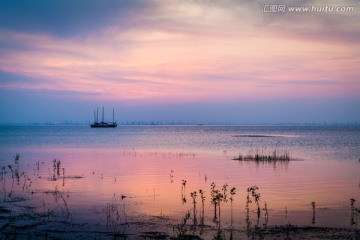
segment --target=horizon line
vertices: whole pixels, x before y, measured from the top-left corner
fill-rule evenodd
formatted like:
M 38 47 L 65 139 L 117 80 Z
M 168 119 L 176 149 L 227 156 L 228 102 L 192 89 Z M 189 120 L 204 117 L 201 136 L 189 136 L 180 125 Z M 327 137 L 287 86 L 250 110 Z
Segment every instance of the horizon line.
M 117 126 L 360 126 L 360 122 L 356 121 L 352 122 L 329 122 L 325 121 L 319 122 L 283 122 L 271 123 L 269 122 L 257 123 L 243 122 L 245 123 L 219 122 L 211 122 L 203 123 L 199 122 L 165 121 L 121 121 Z M 0 123 L 0 126 L 90 126 L 90 122 L 88 122 L 65 121 L 59 122 L 46 121 L 42 122 L 38 122 L 18 123 Z

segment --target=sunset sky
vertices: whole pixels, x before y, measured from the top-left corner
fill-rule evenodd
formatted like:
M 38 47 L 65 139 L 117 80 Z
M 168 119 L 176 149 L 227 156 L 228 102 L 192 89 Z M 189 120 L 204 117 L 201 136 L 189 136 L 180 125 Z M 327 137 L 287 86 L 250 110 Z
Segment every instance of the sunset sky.
M 257 124 L 265 123 L 360 122 L 360 1 L 274 1 L 208 0 L 140 0 L 136 1 L 98 0 L 57 1 L 53 0 L 0 0 L 0 123 L 29 123 L 50 121 L 56 123 L 68 121 L 86 123 L 93 120 L 93 109 L 104 106 L 110 121 L 111 109 L 115 107 L 116 121 L 160 121 L 165 122 Z M 353 6 L 353 12 L 290 12 L 288 8 L 293 6 Z M 285 12 L 267 12 L 269 5 L 285 5 Z

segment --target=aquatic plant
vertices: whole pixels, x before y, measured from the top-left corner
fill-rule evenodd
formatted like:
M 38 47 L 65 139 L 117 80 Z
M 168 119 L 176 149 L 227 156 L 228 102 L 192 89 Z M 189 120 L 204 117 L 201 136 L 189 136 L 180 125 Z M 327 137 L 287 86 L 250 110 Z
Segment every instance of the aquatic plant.
M 185 188 L 187 180 L 186 182 L 186 180 L 182 180 L 182 184 L 183 188 Z
M 249 212 L 250 214 L 249 204 L 252 202 L 250 198 L 250 188 L 247 188 L 247 193 L 245 209 L 246 209 L 246 220 L 247 232 L 249 236 L 250 227 L 251 223 L 250 219 L 250 215 Z
M 4 194 L 4 200 L 2 201 L 5 201 L 6 197 L 6 192 L 5 183 L 6 167 L 4 166 L 3 165 L 0 169 L 0 181 L 1 181 Z
M 264 227 L 266 228 L 268 223 L 269 216 L 268 213 L 268 209 L 266 201 L 265 204 L 263 211 L 264 209 L 265 213 L 264 215 L 265 215 Z
M 246 161 L 266 162 L 285 161 L 289 161 L 291 160 L 289 152 L 287 150 L 281 151 L 280 151 L 276 149 L 274 151 L 268 154 L 264 154 L 262 150 L 260 154 L 257 150 L 255 154 L 254 154 L 252 150 L 246 155 L 241 154 L 240 153 L 238 157 L 234 157 L 233 160 Z
M 20 154 L 17 153 L 14 157 L 15 164 L 18 165 L 18 162 L 20 158 Z
M 226 184 L 224 184 L 222 188 L 222 192 L 220 192 L 217 188 L 216 190 L 216 186 L 214 182 L 212 182 L 211 185 L 211 202 L 214 206 L 214 222 L 217 222 L 219 225 L 220 227 L 221 213 L 221 202 L 226 202 L 228 201 L 227 196 L 227 189 L 228 185 Z M 218 209 L 218 219 L 217 216 L 217 207 Z
M 50 180 L 55 181 L 58 179 L 56 178 L 60 176 L 60 169 L 61 163 L 60 159 L 55 159 L 57 158 L 53 159 L 53 173 L 51 177 L 50 176 Z
M 260 193 L 257 192 L 258 188 L 256 185 L 248 188 L 247 189 L 246 208 L 246 221 L 248 234 L 249 234 L 251 222 L 250 219 L 250 209 L 249 204 L 253 202 L 252 201 L 250 198 L 250 193 L 252 197 L 252 198 L 256 204 L 257 208 L 257 219 L 256 228 L 258 228 L 260 220 L 260 211 L 261 213 L 260 206 Z
M 114 193 L 113 197 L 112 202 L 107 204 L 103 210 L 106 216 L 106 226 L 111 229 L 111 231 L 115 233 L 116 234 L 124 234 L 126 227 L 127 223 L 126 219 L 125 206 L 123 203 L 122 207 L 118 202 L 116 195 Z
M 6 201 L 6 197 L 11 198 L 13 197 L 14 188 L 16 187 L 14 182 L 18 183 L 16 185 L 18 186 L 22 186 L 23 191 L 29 188 L 32 182 L 30 177 L 24 172 L 20 172 L 20 165 L 19 161 L 21 155 L 17 154 L 14 157 L 14 164 L 9 164 L 6 166 L 2 166 L 0 169 L 0 178 L 2 185 L 4 194 L 4 198 L 3 201 Z M 9 191 L 7 191 L 6 183 L 6 179 L 8 179 L 7 175 L 10 170 L 11 176 L 11 186 Z M 21 185 L 21 179 L 23 179 L 23 183 Z M 8 169 L 9 171 L 6 170 Z
M 223 193 L 223 197 L 222 201 L 227 202 L 228 201 L 227 198 L 227 190 L 228 184 L 224 184 L 222 188 Z
M 202 208 L 201 221 L 201 225 L 204 225 L 204 206 L 205 200 L 206 198 L 205 193 L 201 188 L 199 191 L 202 203 Z
M 213 236 L 213 240 L 222 240 L 226 239 L 225 236 L 225 235 L 222 229 L 218 228 L 216 233 L 214 237 Z
M 173 179 L 174 175 L 173 176 L 174 171 L 172 170 L 171 169 L 170 176 L 170 182 L 173 183 Z
M 195 225 L 197 224 L 197 220 L 196 213 L 197 213 L 196 208 L 196 202 L 197 192 L 195 191 L 190 193 L 191 197 L 193 200 L 193 224 Z
M 187 234 L 188 229 L 187 224 L 187 222 L 190 218 L 190 212 L 187 212 L 182 220 L 181 225 L 180 223 L 177 227 L 178 233 L 178 238 L 180 239 L 186 236 Z
M 216 189 L 216 186 L 214 182 L 212 182 L 211 185 L 211 204 L 215 205 L 214 206 L 214 222 L 216 222 L 217 218 L 217 207 L 220 202 L 220 199 L 223 197 L 219 190 Z
M 260 198 L 260 193 L 257 193 L 258 188 L 257 186 L 253 186 L 247 189 L 248 194 L 248 198 L 249 198 L 249 194 L 251 191 L 251 194 L 254 200 L 257 205 L 257 214 L 259 219 L 260 215 L 260 204 L 259 206 Z M 248 202 L 251 203 L 251 202 L 252 201 Z
M 182 187 L 181 191 L 182 197 L 182 202 L 183 204 L 186 203 L 186 191 L 185 193 L 186 185 L 187 181 L 186 180 L 182 180 Z
M 234 186 L 232 189 L 231 187 L 230 194 L 231 212 L 231 227 L 233 224 L 233 206 L 234 196 L 236 193 L 236 189 Z
M 350 200 L 350 208 L 351 212 L 350 219 L 350 225 L 355 225 L 357 229 L 357 222 L 358 214 L 360 213 L 360 209 L 356 208 L 354 203 L 355 203 L 356 200 L 352 198 Z
M 221 214 L 221 203 L 222 201 L 225 202 L 229 201 L 227 199 L 227 189 L 228 185 L 226 184 L 224 184 L 222 188 L 223 193 L 218 194 L 218 201 L 219 217 L 219 226 L 220 228 Z
M 63 182 L 62 186 L 65 186 L 65 168 L 62 168 L 63 176 Z
M 312 220 L 312 224 L 315 224 L 315 213 L 316 203 L 313 201 L 311 204 L 313 212 Z

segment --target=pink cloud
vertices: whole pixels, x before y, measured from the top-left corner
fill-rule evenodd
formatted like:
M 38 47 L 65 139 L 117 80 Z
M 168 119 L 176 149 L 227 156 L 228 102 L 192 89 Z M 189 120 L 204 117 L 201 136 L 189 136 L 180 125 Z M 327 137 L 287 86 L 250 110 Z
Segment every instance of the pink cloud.
M 356 95 L 360 90 L 358 65 L 360 61 L 359 44 L 353 42 L 348 46 L 346 40 L 335 36 L 329 40 L 320 41 L 315 32 L 323 21 L 324 17 L 311 16 L 311 20 L 319 19 L 315 27 L 305 28 L 306 20 L 301 24 L 298 32 L 287 23 L 284 32 L 274 28 L 281 23 L 286 23 L 285 19 L 274 18 L 262 27 L 259 25 L 266 17 L 252 5 L 245 6 L 235 5 L 231 7 L 229 3 L 201 5 L 191 2 L 185 2 L 176 6 L 170 3 L 160 4 L 147 15 L 139 15 L 132 13 L 131 17 L 134 27 L 124 29 L 115 25 L 105 27 L 99 32 L 80 38 L 61 38 L 43 34 L 31 34 L 8 32 L 0 38 L 0 41 L 12 41 L 25 46 L 25 49 L 5 49 L 0 60 L 0 70 L 6 72 L 43 80 L 35 83 L 0 83 L 2 88 L 69 90 L 82 93 L 96 93 L 98 98 L 126 101 L 149 101 L 160 102 L 257 99 L 338 95 Z

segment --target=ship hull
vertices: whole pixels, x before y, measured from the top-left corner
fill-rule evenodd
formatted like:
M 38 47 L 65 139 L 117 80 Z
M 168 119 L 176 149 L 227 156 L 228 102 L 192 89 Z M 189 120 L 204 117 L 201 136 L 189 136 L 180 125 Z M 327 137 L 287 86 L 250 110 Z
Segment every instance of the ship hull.
M 117 124 L 115 123 L 94 123 L 89 126 L 92 128 L 113 128 L 117 127 Z

